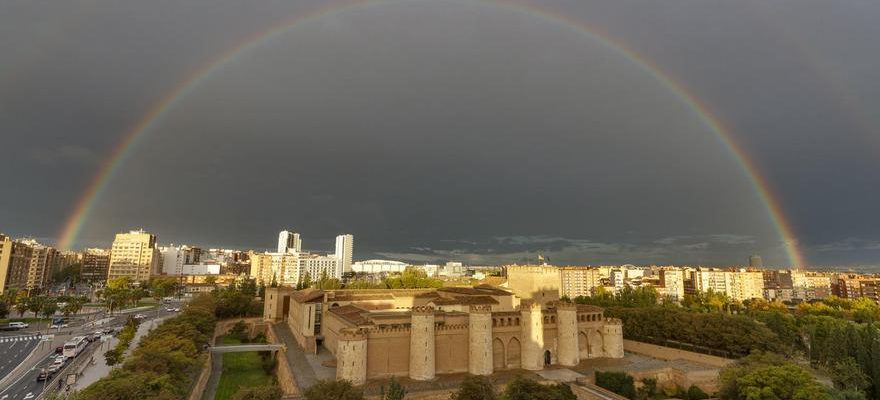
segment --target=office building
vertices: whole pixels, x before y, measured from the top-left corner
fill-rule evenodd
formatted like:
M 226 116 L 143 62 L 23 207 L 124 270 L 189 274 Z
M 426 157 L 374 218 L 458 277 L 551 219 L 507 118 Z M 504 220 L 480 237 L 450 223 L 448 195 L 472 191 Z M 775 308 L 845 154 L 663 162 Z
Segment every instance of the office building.
M 151 276 L 159 274 L 160 254 L 156 246 L 157 240 L 156 236 L 141 230 L 134 230 L 127 233 L 117 233 L 111 249 L 110 260 L 108 272 L 108 280 L 118 278 L 127 277 L 137 282 L 147 281 Z

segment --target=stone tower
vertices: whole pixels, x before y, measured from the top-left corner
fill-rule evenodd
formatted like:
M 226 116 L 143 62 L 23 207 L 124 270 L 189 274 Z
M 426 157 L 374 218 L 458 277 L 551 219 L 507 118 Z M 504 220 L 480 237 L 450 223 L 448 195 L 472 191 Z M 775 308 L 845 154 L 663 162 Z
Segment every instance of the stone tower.
M 574 366 L 578 365 L 580 360 L 579 355 L 577 315 L 577 305 L 563 302 L 556 303 L 557 317 L 557 332 L 558 337 L 557 358 L 559 364 L 565 366 Z
M 521 336 L 523 340 L 521 358 L 522 368 L 528 370 L 539 370 L 543 369 L 544 363 L 544 348 L 543 325 L 543 318 L 541 306 L 539 302 L 528 300 L 522 300 L 520 307 L 522 326 L 522 334 Z
M 411 324 L 409 378 L 416 380 L 431 380 L 435 378 L 435 323 L 434 310 L 432 306 L 417 306 L 412 308 Z
M 475 375 L 490 375 L 493 371 L 492 323 L 491 306 L 487 305 L 471 305 L 469 312 L 469 344 L 468 373 Z
M 348 380 L 354 385 L 361 385 L 366 382 L 367 370 L 367 340 L 366 333 L 362 330 L 354 328 L 340 329 L 337 352 L 337 380 Z
M 603 341 L 605 352 L 605 357 L 616 358 L 623 358 L 624 354 L 622 330 L 622 323 L 620 319 L 612 318 L 606 318 L 603 327 Z

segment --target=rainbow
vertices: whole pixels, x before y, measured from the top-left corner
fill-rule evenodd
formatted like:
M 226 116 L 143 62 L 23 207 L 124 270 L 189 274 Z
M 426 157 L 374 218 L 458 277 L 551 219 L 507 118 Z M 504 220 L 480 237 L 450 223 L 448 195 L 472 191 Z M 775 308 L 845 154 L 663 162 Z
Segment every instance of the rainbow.
M 101 165 L 97 173 L 77 202 L 60 235 L 59 247 L 66 250 L 72 247 L 94 207 L 116 172 L 146 135 L 180 100 L 193 91 L 204 81 L 223 66 L 239 57 L 247 50 L 263 42 L 278 36 L 305 22 L 340 13 L 380 5 L 400 3 L 408 0 L 358 0 L 332 3 L 327 6 L 282 21 L 256 34 L 246 38 L 191 73 L 149 109 L 138 122 L 125 133 Z M 762 202 L 770 219 L 782 240 L 789 261 L 793 267 L 803 267 L 804 263 L 789 222 L 768 183 L 745 152 L 733 139 L 728 130 L 692 93 L 652 62 L 605 34 L 565 15 L 526 2 L 499 0 L 474 0 L 471 2 L 486 3 L 532 17 L 543 19 L 579 33 L 594 40 L 628 60 L 657 81 L 687 106 L 718 138 L 734 157 L 739 167 L 748 178 Z

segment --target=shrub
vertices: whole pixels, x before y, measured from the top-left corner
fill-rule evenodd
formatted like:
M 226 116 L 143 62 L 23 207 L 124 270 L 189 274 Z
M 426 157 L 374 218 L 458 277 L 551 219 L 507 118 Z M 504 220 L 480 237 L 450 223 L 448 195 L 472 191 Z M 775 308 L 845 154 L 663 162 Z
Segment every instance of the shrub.
M 623 372 L 607 371 L 609 372 L 596 371 L 595 376 L 596 385 L 633 400 L 636 398 L 636 391 L 633 377 Z

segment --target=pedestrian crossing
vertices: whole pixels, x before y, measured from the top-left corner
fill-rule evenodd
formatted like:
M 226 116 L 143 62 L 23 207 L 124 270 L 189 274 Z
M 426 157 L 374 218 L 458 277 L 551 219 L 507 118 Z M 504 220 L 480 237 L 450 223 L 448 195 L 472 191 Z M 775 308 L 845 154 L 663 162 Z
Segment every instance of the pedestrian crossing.
M 22 341 L 37 340 L 41 340 L 41 335 L 37 334 L 32 335 L 26 335 L 7 337 L 0 337 L 0 343 L 8 343 Z

